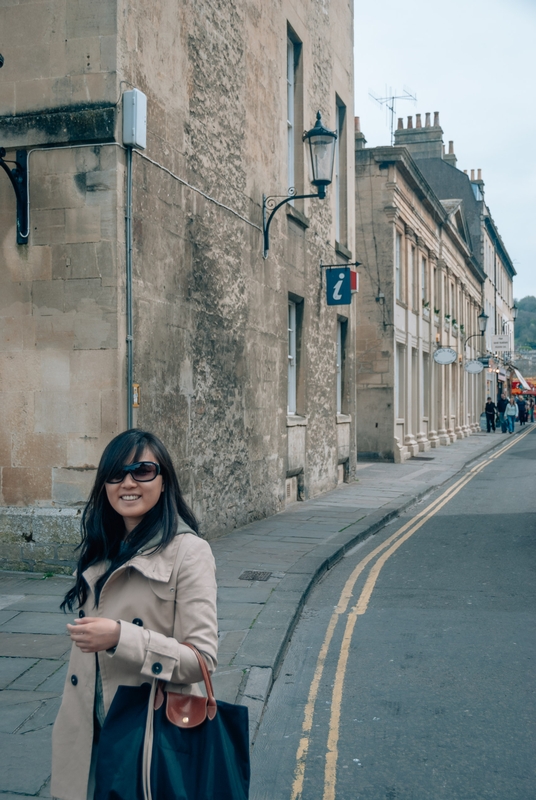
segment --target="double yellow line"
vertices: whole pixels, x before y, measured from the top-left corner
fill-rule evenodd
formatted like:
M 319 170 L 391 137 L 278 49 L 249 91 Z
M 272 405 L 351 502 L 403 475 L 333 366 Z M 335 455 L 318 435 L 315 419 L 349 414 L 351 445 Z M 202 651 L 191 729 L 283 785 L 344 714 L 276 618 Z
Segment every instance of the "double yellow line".
M 333 688 L 325 767 L 323 800 L 335 800 L 336 774 L 340 720 L 344 682 L 349 653 L 349 649 L 357 617 L 365 613 L 382 567 L 395 551 L 439 511 L 481 471 L 531 432 L 531 427 L 487 458 L 473 467 L 437 498 L 358 563 L 344 585 L 337 605 L 330 619 L 318 657 L 304 712 L 301 737 L 296 756 L 296 764 L 290 800 L 299 800 L 302 796 L 306 762 L 309 748 L 315 705 L 331 641 L 340 617 L 346 613 L 358 578 L 369 564 L 384 551 L 371 568 L 357 602 L 348 614 L 341 646 Z

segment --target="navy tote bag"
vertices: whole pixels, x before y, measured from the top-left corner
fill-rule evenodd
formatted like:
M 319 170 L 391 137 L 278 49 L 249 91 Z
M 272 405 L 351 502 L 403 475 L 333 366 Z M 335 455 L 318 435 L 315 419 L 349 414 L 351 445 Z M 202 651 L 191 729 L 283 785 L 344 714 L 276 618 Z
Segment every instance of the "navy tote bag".
M 162 683 L 152 687 L 149 683 L 138 686 L 119 686 L 103 726 L 99 740 L 94 800 L 155 800 L 247 800 L 249 793 L 250 767 L 249 762 L 248 707 L 215 701 L 209 674 L 202 656 L 189 644 L 194 651 L 202 667 L 208 698 L 164 692 Z

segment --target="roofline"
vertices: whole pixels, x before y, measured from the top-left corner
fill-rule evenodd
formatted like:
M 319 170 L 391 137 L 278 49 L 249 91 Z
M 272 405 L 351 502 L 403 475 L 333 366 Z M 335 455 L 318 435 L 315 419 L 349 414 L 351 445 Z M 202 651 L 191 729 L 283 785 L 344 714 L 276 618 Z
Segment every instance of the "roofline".
M 487 278 L 486 274 L 480 265 L 472 248 L 462 239 L 457 230 L 450 221 L 450 215 L 447 211 L 422 173 L 406 147 L 399 145 L 393 146 L 382 146 L 371 148 L 363 148 L 356 151 L 356 161 L 360 153 L 370 153 L 378 165 L 394 163 L 401 166 L 405 178 L 411 186 L 425 202 L 436 221 L 443 226 L 449 236 L 464 253 L 466 263 L 475 277 L 483 284 Z M 467 226 L 464 212 L 463 216 L 465 228 Z M 461 203 L 463 210 L 463 199 Z
M 403 166 L 407 178 L 413 189 L 417 190 L 422 199 L 426 200 L 430 210 L 435 218 L 442 223 L 449 217 L 441 202 L 427 181 L 406 147 L 399 145 L 393 146 L 381 146 L 373 148 L 364 148 L 360 151 L 356 151 L 356 156 L 361 152 L 367 152 L 372 154 L 375 161 L 380 165 L 383 163 L 397 163 Z
M 510 257 L 495 224 L 486 204 L 483 216 L 486 228 L 496 248 L 499 252 L 504 263 L 510 273 L 512 278 L 517 274 Z

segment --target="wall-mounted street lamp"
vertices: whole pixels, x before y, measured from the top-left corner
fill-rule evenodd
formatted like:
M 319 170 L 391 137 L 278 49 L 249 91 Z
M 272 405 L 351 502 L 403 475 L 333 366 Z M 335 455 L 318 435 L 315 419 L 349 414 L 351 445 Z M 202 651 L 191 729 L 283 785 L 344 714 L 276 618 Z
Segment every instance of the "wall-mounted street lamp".
M 515 302 L 511 310 L 512 318 L 513 321 L 515 322 L 517 318 L 519 309 Z
M 27 204 L 28 200 L 27 187 L 27 167 L 28 155 L 26 150 L 16 150 L 16 161 L 5 161 L 6 149 L 0 146 L 0 166 L 6 173 L 12 185 L 15 192 L 17 203 L 17 244 L 27 244 L 29 235 L 28 222 L 28 209 Z M 16 164 L 12 170 L 7 164 Z
M 267 258 L 269 247 L 269 229 L 273 217 L 280 207 L 295 199 L 317 198 L 324 199 L 326 195 L 326 187 L 331 184 L 334 164 L 336 133 L 324 127 L 322 123 L 320 110 L 318 111 L 315 126 L 310 130 L 304 133 L 303 137 L 309 156 L 310 181 L 318 190 L 317 194 L 296 195 L 294 187 L 289 189 L 289 195 L 284 197 L 279 203 L 275 203 L 281 196 L 263 196 L 263 257 Z M 267 216 L 268 210 L 272 212 Z
M 464 352 L 468 342 L 473 338 L 480 336 L 484 336 L 486 330 L 487 324 L 489 318 L 483 310 L 477 319 L 479 329 L 479 333 L 474 334 L 470 336 L 465 340 L 464 345 Z

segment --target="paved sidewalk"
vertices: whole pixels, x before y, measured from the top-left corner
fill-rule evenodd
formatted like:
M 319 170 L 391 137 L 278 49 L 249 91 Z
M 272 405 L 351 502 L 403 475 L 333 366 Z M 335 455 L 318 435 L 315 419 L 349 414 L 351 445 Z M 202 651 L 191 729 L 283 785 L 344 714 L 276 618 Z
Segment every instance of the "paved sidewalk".
M 254 737 L 271 687 L 287 643 L 308 593 L 321 575 L 357 543 L 372 534 L 414 502 L 447 481 L 471 462 L 509 439 L 498 432 L 494 434 L 478 433 L 451 446 L 438 448 L 400 465 L 372 463 L 358 464 L 357 482 L 342 485 L 330 493 L 303 503 L 295 503 L 284 512 L 227 534 L 211 544 L 218 566 L 220 647 L 218 669 L 214 682 L 217 698 L 249 705 L 251 733 Z M 46 578 L 36 573 L 0 572 L 0 777 L 0 800 L 14 800 L 23 796 L 49 797 L 50 732 L 60 701 L 70 647 L 65 631 L 66 618 L 57 607 L 72 579 L 61 576 Z M 266 573 L 247 578 L 246 572 Z

